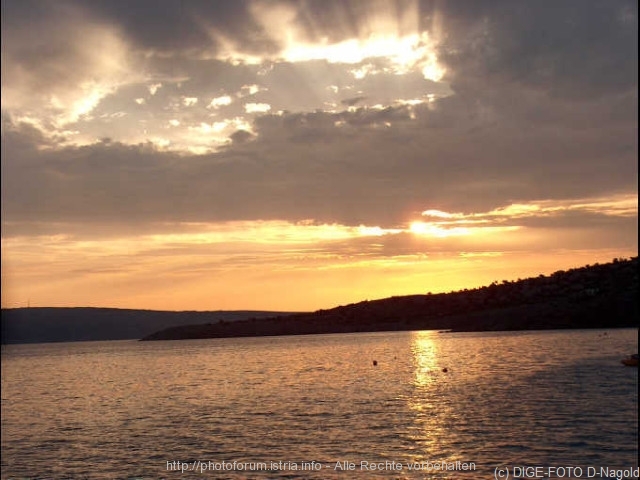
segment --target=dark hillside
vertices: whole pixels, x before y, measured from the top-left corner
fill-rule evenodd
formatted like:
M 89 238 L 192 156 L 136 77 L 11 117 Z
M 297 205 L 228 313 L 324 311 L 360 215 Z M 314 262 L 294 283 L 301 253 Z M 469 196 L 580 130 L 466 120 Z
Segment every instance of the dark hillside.
M 155 331 L 172 326 L 187 325 L 197 323 L 215 322 L 223 318 L 227 321 L 241 320 L 250 317 L 270 317 L 280 312 L 248 311 L 179 312 L 104 308 L 80 308 L 31 308 L 3 309 L 1 317 L 1 340 L 3 344 L 12 343 L 33 343 L 105 340 L 138 339 Z
M 396 297 L 373 301 L 367 301 L 310 313 L 259 319 L 255 318 L 232 323 L 223 321 L 201 325 L 180 326 L 160 331 L 143 339 L 149 340 L 332 333 L 378 331 L 445 329 L 463 331 L 638 327 L 638 257 L 626 260 L 616 259 L 609 264 L 588 266 L 522 280 L 497 282 L 485 287 L 442 294 L 431 294 Z

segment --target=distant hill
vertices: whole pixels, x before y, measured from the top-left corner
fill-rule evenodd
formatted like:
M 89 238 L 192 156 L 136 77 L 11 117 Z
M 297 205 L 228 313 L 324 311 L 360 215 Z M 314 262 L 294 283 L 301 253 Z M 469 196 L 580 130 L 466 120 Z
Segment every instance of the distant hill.
M 268 318 L 255 318 L 231 323 L 222 321 L 205 325 L 182 325 L 159 331 L 142 339 L 153 340 L 334 333 L 374 331 L 423 330 L 484 331 L 637 327 L 639 323 L 638 302 L 638 256 L 631 259 L 616 259 L 610 263 L 602 265 L 597 264 L 522 280 L 497 282 L 485 287 L 448 293 L 405 296 L 362 302 L 315 312 Z
M 207 312 L 185 311 L 181 312 L 81 307 L 77 308 L 29 308 L 3 309 L 0 316 L 2 344 L 60 342 L 104 340 L 139 339 L 161 329 L 183 325 L 212 322 L 216 322 L 222 319 L 227 322 L 237 321 L 251 317 L 259 318 L 285 314 L 287 312 L 244 311 L 215 311 Z

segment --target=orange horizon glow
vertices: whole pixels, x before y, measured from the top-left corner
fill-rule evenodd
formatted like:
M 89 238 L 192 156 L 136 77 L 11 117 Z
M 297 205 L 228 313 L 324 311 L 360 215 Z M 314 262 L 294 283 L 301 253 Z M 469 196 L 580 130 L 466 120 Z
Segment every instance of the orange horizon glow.
M 555 246 L 557 232 L 518 225 L 525 215 L 539 215 L 541 209 L 538 202 L 533 205 L 506 206 L 489 212 L 464 215 L 431 210 L 403 227 L 355 226 L 278 221 L 230 222 L 216 224 L 196 223 L 177 225 L 182 233 L 162 233 L 106 239 L 78 238 L 71 235 L 48 235 L 4 238 L 2 242 L 3 308 L 30 306 L 91 306 L 167 310 L 254 310 L 307 311 L 398 295 L 446 292 L 483 286 L 498 281 L 538 276 L 560 270 L 636 256 L 637 247 L 560 249 Z M 556 213 L 577 208 L 599 209 L 607 215 L 634 215 L 632 195 L 605 200 L 544 203 L 544 210 Z
M 261 311 L 306 312 L 395 296 L 450 292 L 483 287 L 496 281 L 525 279 L 597 263 L 609 263 L 615 258 L 632 258 L 638 252 L 605 251 L 599 252 L 576 252 L 570 256 L 562 252 L 553 252 L 545 255 L 535 254 L 505 256 L 501 254 L 463 254 L 450 258 L 410 260 L 393 265 L 380 260 L 380 265 L 364 264 L 329 270 L 302 269 L 296 274 L 285 272 L 272 273 L 266 270 L 255 270 L 249 275 L 242 273 L 226 274 L 223 280 L 213 281 L 203 278 L 187 281 L 181 280 L 173 286 L 157 281 L 130 277 L 126 284 L 113 284 L 115 278 L 103 278 L 64 280 L 56 285 L 24 287 L 16 285 L 17 274 L 12 274 L 9 282 L 4 281 L 2 308 L 43 307 L 84 307 L 176 311 L 252 310 Z M 67 299 L 69 291 L 74 291 L 75 301 Z M 502 257 L 503 261 L 496 263 L 494 257 Z M 20 298 L 9 302 L 7 297 Z M 230 289 L 228 283 L 236 284 Z

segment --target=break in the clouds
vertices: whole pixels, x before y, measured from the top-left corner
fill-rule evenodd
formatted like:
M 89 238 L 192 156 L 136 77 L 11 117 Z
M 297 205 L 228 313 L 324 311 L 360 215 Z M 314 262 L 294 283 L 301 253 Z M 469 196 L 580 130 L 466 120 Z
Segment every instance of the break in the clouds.
M 141 1 L 130 3 L 103 1 L 36 2 L 11 0 L 2 2 L 2 169 L 3 275 L 20 286 L 4 303 L 17 301 L 42 278 L 38 293 L 45 298 L 46 273 L 36 274 L 35 265 L 47 258 L 64 258 L 55 275 L 75 271 L 83 278 L 101 278 L 101 242 L 132 246 L 129 262 L 116 262 L 126 285 L 134 267 L 138 290 L 154 269 L 130 259 L 161 258 L 177 278 L 193 277 L 195 252 L 218 259 L 208 266 L 219 274 L 252 262 L 258 270 L 308 272 L 323 268 L 359 271 L 365 261 L 379 275 L 393 267 L 399 287 L 383 293 L 401 293 L 425 279 L 400 267 L 408 262 L 416 268 L 434 268 L 429 255 L 492 260 L 519 251 L 542 256 L 580 252 L 634 254 L 637 250 L 637 2 L 562 1 L 550 4 L 526 1 L 367 1 L 279 2 Z M 156 306 L 153 293 L 135 297 Z M 67 288 L 78 279 L 69 273 Z M 82 266 L 68 269 L 72 258 Z

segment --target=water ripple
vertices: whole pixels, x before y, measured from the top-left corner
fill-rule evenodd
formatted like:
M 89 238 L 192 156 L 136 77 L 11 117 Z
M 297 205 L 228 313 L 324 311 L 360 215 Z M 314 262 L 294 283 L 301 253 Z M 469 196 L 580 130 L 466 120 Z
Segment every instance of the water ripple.
M 347 478 L 336 462 L 401 462 L 402 471 L 348 471 L 348 478 L 490 478 L 496 464 L 637 466 L 637 370 L 620 366 L 619 359 L 638 348 L 636 330 L 617 330 L 604 338 L 596 331 L 447 334 L 408 332 L 140 343 L 131 341 L 9 346 L 2 350 L 2 478 L 331 478 Z M 263 471 L 175 472 L 169 462 L 267 462 L 313 462 L 323 464 L 321 472 L 273 468 Z M 410 462 L 475 462 L 475 472 L 409 471 Z

